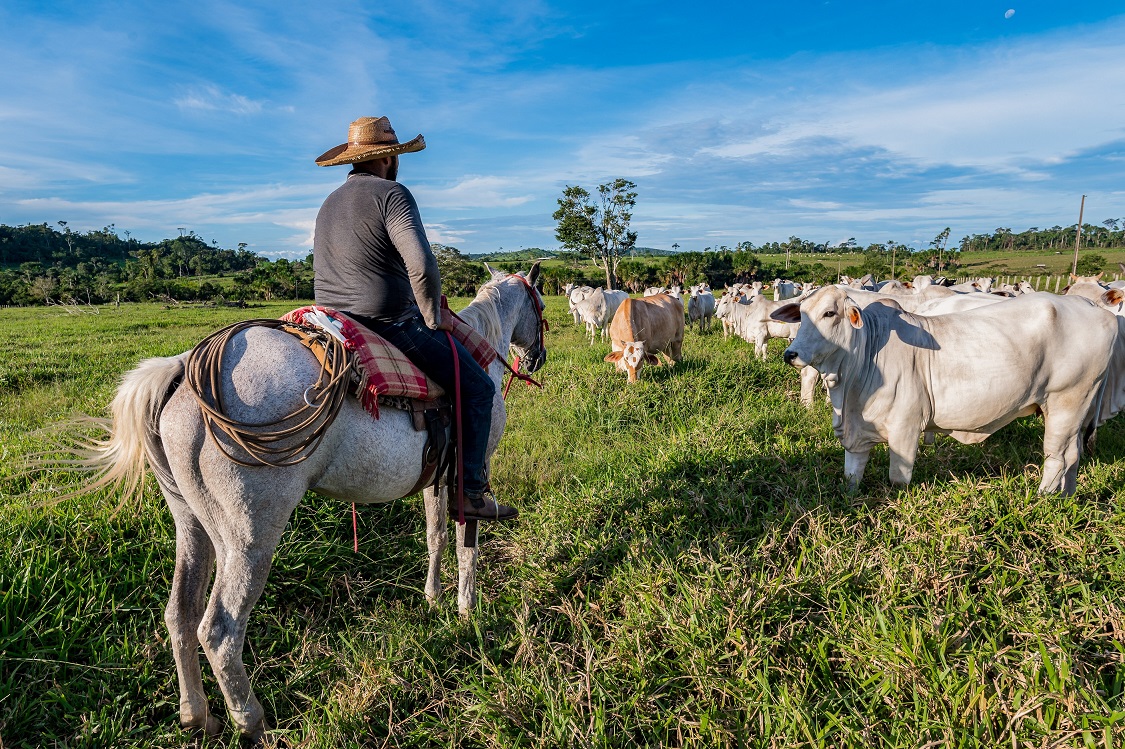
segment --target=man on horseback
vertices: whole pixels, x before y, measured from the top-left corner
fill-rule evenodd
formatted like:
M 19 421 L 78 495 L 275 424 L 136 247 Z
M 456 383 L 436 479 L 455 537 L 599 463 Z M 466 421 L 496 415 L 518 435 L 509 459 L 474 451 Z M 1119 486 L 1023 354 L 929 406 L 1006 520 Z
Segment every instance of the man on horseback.
M 448 393 L 455 391 L 452 349 L 445 331 L 451 330 L 451 322 L 442 320 L 440 275 L 414 199 L 408 189 L 397 182 L 399 154 L 421 151 L 426 147 L 422 135 L 401 144 L 387 118 L 364 117 L 351 122 L 347 142 L 328 151 L 315 161 L 320 166 L 353 165 L 345 183 L 328 196 L 317 215 L 314 240 L 315 303 L 342 311 L 387 340 Z M 518 511 L 497 501 L 484 474 L 496 385 L 462 344 L 454 339 L 459 357 L 465 506 L 466 519 L 505 520 L 517 517 Z

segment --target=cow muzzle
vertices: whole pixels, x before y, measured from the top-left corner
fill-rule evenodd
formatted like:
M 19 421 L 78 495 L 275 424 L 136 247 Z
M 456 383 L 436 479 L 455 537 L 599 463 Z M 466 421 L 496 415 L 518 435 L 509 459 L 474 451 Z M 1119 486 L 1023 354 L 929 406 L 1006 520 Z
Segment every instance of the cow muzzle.
M 791 348 L 787 348 L 783 354 L 783 358 L 786 364 L 796 367 L 801 367 L 805 365 L 800 362 L 798 353 Z

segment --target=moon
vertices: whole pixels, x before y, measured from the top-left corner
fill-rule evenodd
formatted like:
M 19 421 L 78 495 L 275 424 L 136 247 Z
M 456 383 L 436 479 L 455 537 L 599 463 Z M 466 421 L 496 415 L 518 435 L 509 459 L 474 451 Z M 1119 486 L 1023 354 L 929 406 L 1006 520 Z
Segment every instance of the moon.
M 1005 19 L 1011 19 L 1015 14 L 1015 10 L 1013 9 L 1008 9 L 1004 14 Z

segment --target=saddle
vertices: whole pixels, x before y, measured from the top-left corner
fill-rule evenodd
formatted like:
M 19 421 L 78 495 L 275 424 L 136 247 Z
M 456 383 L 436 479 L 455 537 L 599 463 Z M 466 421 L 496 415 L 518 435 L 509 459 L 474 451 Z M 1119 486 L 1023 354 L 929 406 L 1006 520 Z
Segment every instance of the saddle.
M 364 408 L 375 418 L 379 418 L 379 406 L 407 412 L 416 431 L 426 432 L 427 438 L 421 458 L 422 467 L 419 480 L 405 496 L 411 496 L 430 484 L 436 487 L 442 476 L 451 475 L 456 465 L 456 445 L 449 428 L 453 422 L 451 399 L 438 384 L 428 377 L 388 341 L 348 316 L 325 307 L 308 306 L 289 313 L 281 319 L 290 324 L 286 331 L 295 335 L 323 364 L 327 351 L 327 335 L 342 340 L 347 351 L 352 375 L 349 391 L 362 401 Z M 466 345 L 484 367 L 496 356 L 490 345 L 470 326 L 462 323 L 460 332 L 455 321 L 454 335 Z

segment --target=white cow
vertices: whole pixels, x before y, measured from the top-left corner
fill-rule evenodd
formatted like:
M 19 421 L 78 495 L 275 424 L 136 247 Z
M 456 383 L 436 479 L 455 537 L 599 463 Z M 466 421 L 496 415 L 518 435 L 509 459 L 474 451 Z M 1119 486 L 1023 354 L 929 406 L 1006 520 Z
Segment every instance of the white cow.
M 568 306 L 568 310 L 573 317 L 576 325 L 581 324 L 581 315 L 577 307 L 578 303 L 585 299 L 595 291 L 594 287 L 587 286 L 575 287 L 567 285 L 571 287 L 567 294 L 569 302 Z
M 953 291 L 963 293 L 972 293 L 979 292 L 988 293 L 992 290 L 993 279 L 988 277 L 982 277 L 977 279 L 950 286 L 948 288 Z
M 629 296 L 625 291 L 607 290 L 599 287 L 586 297 L 577 303 L 576 307 L 586 325 L 587 332 L 590 337 L 590 344 L 593 345 L 595 337 L 599 331 L 603 339 L 608 337 L 608 328 L 621 302 Z
M 790 302 L 786 301 L 771 301 L 759 295 L 746 304 L 740 305 L 730 313 L 730 319 L 738 335 L 748 342 L 754 345 L 755 353 L 761 361 L 767 359 L 768 341 L 772 338 L 784 338 L 792 341 L 798 333 L 800 327 L 799 323 L 780 322 L 771 318 L 771 313 Z
M 1091 409 L 1104 384 L 1119 330 L 1114 318 L 1088 301 L 1043 294 L 1029 295 L 974 310 L 926 318 L 906 313 L 887 304 L 871 304 L 862 310 L 843 289 L 828 287 L 801 302 L 782 306 L 773 316 L 783 322 L 803 322 L 800 332 L 784 354 L 786 362 L 798 367 L 813 366 L 828 379 L 834 415 L 833 426 L 845 449 L 845 475 L 852 489 L 857 488 L 873 445 L 888 444 L 891 483 L 909 484 L 920 436 L 923 431 L 946 433 L 964 443 L 978 443 L 1015 418 L 1040 412 L 1044 414 L 1044 463 L 1039 491 L 1074 493 L 1081 431 L 1096 415 Z
M 803 290 L 802 284 L 789 280 L 775 279 L 774 284 L 774 301 L 781 301 L 791 299 L 800 296 Z
M 716 301 L 709 287 L 705 289 L 705 283 L 698 286 L 692 286 L 689 290 L 690 296 L 687 307 L 688 319 L 693 323 L 698 322 L 699 332 L 703 333 L 705 329 L 709 330 L 716 311 Z
M 738 331 L 732 318 L 736 305 L 745 305 L 751 302 L 741 295 L 729 292 L 725 292 L 716 303 L 715 317 L 719 320 L 723 328 L 724 338 L 729 337 L 730 333 L 738 334 Z
M 658 294 L 662 294 L 667 293 L 668 290 L 665 287 L 659 286 L 657 287 L 649 287 L 644 290 L 643 295 L 645 297 L 654 296 Z

